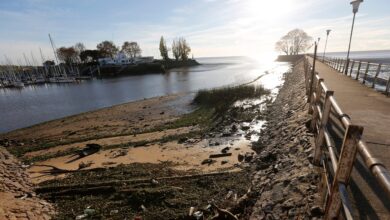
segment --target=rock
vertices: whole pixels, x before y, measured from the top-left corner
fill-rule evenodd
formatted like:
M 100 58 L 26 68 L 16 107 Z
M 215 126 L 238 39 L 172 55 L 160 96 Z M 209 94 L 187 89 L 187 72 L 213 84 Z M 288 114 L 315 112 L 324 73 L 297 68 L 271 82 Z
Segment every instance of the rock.
M 201 164 L 203 165 L 208 164 L 206 165 L 210 165 L 216 162 L 216 160 L 212 159 L 206 159 L 202 161 Z
M 244 162 L 251 162 L 254 156 L 254 153 L 252 152 L 247 152 L 246 154 L 245 152 L 244 158 Z
M 178 143 L 180 144 L 184 143 L 189 139 L 186 137 L 181 137 L 180 139 L 179 137 Z
M 310 211 L 310 215 L 313 217 L 319 217 L 323 215 L 323 211 L 321 207 L 319 206 L 315 206 L 311 208 Z
M 244 155 L 240 153 L 239 155 L 238 153 L 238 161 L 241 162 L 244 160 L 245 156 Z
M 221 136 L 224 137 L 229 137 L 233 135 L 234 134 L 229 131 L 224 131 L 226 132 L 223 132 Z
M 111 210 L 110 213 L 110 215 L 114 215 L 119 213 L 119 210 L 118 210 L 114 209 L 116 210 Z
M 282 203 L 282 207 L 285 209 L 289 209 L 293 207 L 294 207 L 294 200 L 291 198 L 287 200 Z
M 295 217 L 297 214 L 297 209 L 295 208 L 291 208 L 290 210 L 289 208 L 288 215 L 290 217 Z
M 161 114 L 159 115 L 162 115 L 166 113 L 163 111 L 159 113 Z
M 245 126 L 247 125 L 243 126 L 245 125 L 241 126 L 241 129 L 245 131 L 250 129 L 250 126 Z
M 230 147 L 226 147 L 222 149 L 221 152 L 222 153 L 227 153 L 230 149 Z
M 85 162 L 80 162 L 79 164 L 79 168 L 77 169 L 81 169 L 89 167 L 94 163 L 91 161 L 86 161 L 88 162 L 83 163 Z

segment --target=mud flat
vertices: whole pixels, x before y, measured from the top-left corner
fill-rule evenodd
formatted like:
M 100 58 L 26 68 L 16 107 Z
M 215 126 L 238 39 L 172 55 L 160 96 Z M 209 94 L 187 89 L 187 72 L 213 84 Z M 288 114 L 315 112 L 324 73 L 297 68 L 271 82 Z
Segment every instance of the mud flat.
M 249 163 L 256 154 L 252 149 L 252 143 L 259 138 L 259 129 L 264 123 L 262 108 L 272 101 L 266 97 L 270 92 L 260 87 L 246 86 L 201 91 L 194 100 L 196 105 L 183 94 L 154 98 L 116 106 L 48 122 L 2 135 L 0 144 L 19 158 L 23 163 L 38 195 L 50 202 L 56 207 L 57 213 L 54 217 L 58 219 L 78 218 L 119 219 L 139 217 L 146 219 L 170 219 L 195 218 L 200 215 L 210 217 L 216 214 L 241 216 L 242 209 L 236 208 L 250 187 Z M 186 102 L 187 110 L 177 109 L 177 102 Z

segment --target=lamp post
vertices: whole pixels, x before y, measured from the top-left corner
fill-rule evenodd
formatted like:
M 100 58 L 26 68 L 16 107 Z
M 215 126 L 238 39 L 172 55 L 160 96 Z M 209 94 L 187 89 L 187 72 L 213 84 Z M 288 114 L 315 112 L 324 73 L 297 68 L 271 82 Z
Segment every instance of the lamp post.
M 327 45 L 328 38 L 329 34 L 331 31 L 329 28 L 327 31 L 326 29 L 326 33 L 327 33 L 325 45 L 323 55 L 323 61 L 324 63 L 325 56 Z
M 351 43 L 353 30 L 354 26 L 355 16 L 358 11 L 360 3 L 364 2 L 362 1 L 364 0 L 353 0 L 355 1 L 351 1 L 350 5 L 351 4 L 353 8 L 353 18 L 351 30 L 348 49 L 346 61 L 345 75 L 346 73 L 347 75 L 349 63 L 349 58 Z

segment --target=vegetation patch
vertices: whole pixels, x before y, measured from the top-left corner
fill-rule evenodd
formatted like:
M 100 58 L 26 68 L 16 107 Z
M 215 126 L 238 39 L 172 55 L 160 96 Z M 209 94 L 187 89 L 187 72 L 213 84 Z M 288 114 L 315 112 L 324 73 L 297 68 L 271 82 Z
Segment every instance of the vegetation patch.
M 194 103 L 202 107 L 209 108 L 213 108 L 218 116 L 221 116 L 226 113 L 233 104 L 237 101 L 247 99 L 255 98 L 259 98 L 263 95 L 267 95 L 270 94 L 270 91 L 265 89 L 261 86 L 249 85 L 242 85 L 238 86 L 218 88 L 209 90 L 202 90 L 197 93 L 194 99 Z

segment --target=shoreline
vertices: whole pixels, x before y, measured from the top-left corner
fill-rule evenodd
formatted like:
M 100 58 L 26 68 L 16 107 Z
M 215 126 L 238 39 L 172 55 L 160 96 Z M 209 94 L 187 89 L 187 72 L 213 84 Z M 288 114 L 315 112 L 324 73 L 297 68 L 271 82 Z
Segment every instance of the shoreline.
M 248 207 L 256 207 L 254 198 L 247 194 L 248 189 L 255 193 L 251 180 L 255 181 L 251 170 L 257 166 L 258 158 L 265 156 L 256 146 L 257 139 L 251 137 L 260 137 L 261 141 L 264 134 L 259 132 L 267 118 L 272 122 L 268 117 L 269 112 L 263 112 L 264 107 L 270 105 L 271 97 L 266 96 L 253 100 L 247 99 L 241 100 L 215 121 L 205 121 L 201 118 L 211 118 L 210 112 L 198 108 L 187 114 L 180 113 L 175 108 L 177 100 L 189 95 L 185 93 L 158 97 L 122 104 L 47 122 L 12 132 L 8 134 L 10 141 L 0 143 L 23 161 L 41 196 L 56 204 L 60 216 L 76 215 L 85 209 L 84 194 L 78 196 L 75 190 L 85 193 L 91 199 L 88 205 L 93 207 L 101 216 L 111 216 L 102 209 L 101 202 L 108 202 L 98 196 L 107 196 L 105 191 L 94 192 L 93 184 L 117 196 L 141 196 L 126 206 L 133 216 L 142 204 L 147 208 L 140 215 L 146 217 L 156 217 L 167 209 L 171 218 L 187 215 L 189 206 L 188 201 L 197 204 L 195 209 L 202 210 L 200 206 L 206 206 L 211 194 L 217 195 L 217 205 L 248 219 L 253 210 Z M 76 158 L 78 153 L 89 144 L 96 144 L 101 147 L 97 152 L 82 158 Z M 145 200 L 149 195 L 154 197 L 162 195 L 169 195 L 163 204 L 156 204 Z M 127 187 L 113 187 L 107 184 L 103 180 L 120 183 L 127 180 Z M 227 199 L 225 190 L 231 189 L 233 194 Z M 73 197 L 75 202 L 72 206 L 66 198 Z M 157 183 L 150 184 L 147 179 L 157 179 Z M 200 197 L 191 194 L 194 190 L 203 196 Z M 138 189 L 137 181 L 145 185 Z M 123 210 L 119 209 L 118 217 L 123 215 Z M 247 203 L 245 211 L 240 206 Z M 137 203 L 138 199 L 145 201 L 141 204 Z M 279 91 L 286 93 L 284 86 Z M 205 187 L 216 185 L 220 186 L 215 188 Z M 190 104 L 192 100 L 187 99 L 186 104 Z M 76 209 L 72 214 L 68 211 L 72 209 Z M 268 132 L 270 125 L 265 125 Z M 199 186 L 199 181 L 206 183 Z M 269 165 L 273 167 L 273 160 Z M 193 178 L 188 180 L 186 176 Z M 176 204 L 173 208 L 170 204 Z
M 244 101 L 228 110 L 228 116 L 236 112 L 244 118 L 222 117 L 214 121 L 213 112 L 205 109 L 198 109 L 188 114 L 181 114 L 174 110 L 174 106 L 166 103 L 181 97 L 177 95 L 171 97 L 166 96 L 129 103 L 53 121 L 27 128 L 8 134 L 9 141 L 0 143 L 22 160 L 31 180 L 40 188 L 55 185 L 66 185 L 76 183 L 88 182 L 96 184 L 102 184 L 99 176 L 107 176 L 107 180 L 119 181 L 116 172 L 136 172 L 139 177 L 130 175 L 127 179 L 138 181 L 137 178 L 153 178 L 158 177 L 159 182 L 164 180 L 172 174 L 179 176 L 179 180 L 169 179 L 159 191 L 166 194 L 173 185 L 175 197 L 178 208 L 169 208 L 176 211 L 170 215 L 178 217 L 187 212 L 186 197 L 194 190 L 202 191 L 202 197 L 189 199 L 206 205 L 206 198 L 216 193 L 221 202 L 225 196 L 217 187 L 214 192 L 208 188 L 198 186 L 198 181 L 209 181 L 226 189 L 230 188 L 241 196 L 247 189 L 247 184 L 236 185 L 239 180 L 250 178 L 247 170 L 249 161 L 253 158 L 254 152 L 251 148 L 251 136 L 256 135 L 258 131 L 253 130 L 262 119 L 257 110 L 268 101 L 263 99 L 256 101 Z M 68 209 L 63 208 L 70 205 L 60 195 L 53 197 L 57 190 L 42 193 L 43 198 L 57 198 L 51 201 L 56 205 L 60 216 L 69 216 Z M 79 151 L 89 144 L 97 144 L 101 146 L 100 150 L 92 155 L 81 158 L 75 158 Z M 149 212 L 142 214 L 146 216 L 152 216 L 163 211 L 163 206 L 150 203 L 143 204 L 156 213 Z M 90 204 L 94 206 L 102 216 L 107 216 L 101 208 L 100 203 L 101 199 L 94 197 Z M 82 212 L 84 203 L 68 208 L 77 209 L 76 213 Z M 151 173 L 143 171 L 145 166 L 157 171 Z M 187 176 L 194 176 L 194 180 L 185 180 L 180 178 Z M 177 187 L 184 188 L 187 193 L 183 196 Z M 99 124 L 100 128 L 89 131 L 94 124 Z M 131 125 L 133 129 L 124 131 L 120 129 Z M 148 185 L 140 190 L 153 190 Z M 259 90 L 255 90 L 259 94 L 267 94 Z M 252 110 L 258 119 L 254 121 Z M 117 194 L 123 194 L 122 191 L 116 191 Z M 75 201 L 82 202 L 82 197 Z M 163 172 L 169 170 L 169 175 Z M 232 127 L 231 120 L 235 121 Z M 117 177 L 111 177 L 114 173 Z M 89 178 L 85 179 L 86 174 Z
M 17 132 L 21 130 L 28 129 L 30 129 L 36 126 L 44 125 L 45 124 L 54 122 L 60 120 L 64 120 L 83 115 L 85 114 L 85 115 L 97 112 L 102 110 L 106 110 L 112 108 L 116 108 L 116 107 L 128 105 L 134 103 L 145 101 L 145 100 L 158 99 L 166 97 L 177 97 L 178 98 L 189 95 L 195 92 L 190 92 L 186 93 L 176 93 L 158 96 L 156 96 L 148 98 L 144 98 L 136 100 L 126 102 L 112 105 L 110 106 L 103 107 L 96 109 L 78 113 L 62 117 L 49 120 L 41 122 L 35 124 L 5 132 L 1 133 L 0 134 L 0 140 L 2 136 L 6 136 L 7 134 Z

